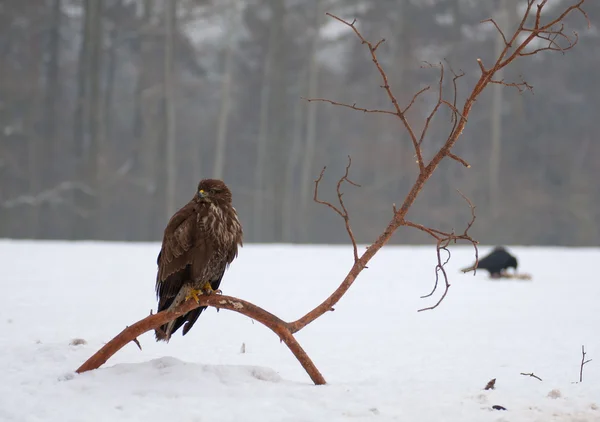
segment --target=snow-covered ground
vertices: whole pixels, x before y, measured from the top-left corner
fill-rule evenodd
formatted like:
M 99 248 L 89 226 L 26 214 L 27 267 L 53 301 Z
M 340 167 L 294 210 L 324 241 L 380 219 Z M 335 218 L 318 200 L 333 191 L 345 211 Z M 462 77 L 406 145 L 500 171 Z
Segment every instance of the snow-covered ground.
M 99 369 L 79 375 L 73 371 L 116 333 L 155 309 L 154 284 L 157 244 L 35 242 L 0 240 L 1 281 L 0 310 L 0 421 L 181 421 L 456 421 L 600 421 L 600 282 L 597 271 L 600 249 L 510 248 L 520 259 L 520 271 L 534 275 L 531 281 L 490 281 L 482 271 L 475 276 L 460 273 L 458 269 L 474 261 L 471 248 L 455 248 L 448 267 L 452 286 L 447 298 L 437 310 L 417 313 L 417 309 L 434 303 L 434 299 L 420 299 L 433 285 L 434 246 L 386 248 L 378 254 L 334 311 L 305 328 L 297 337 L 328 381 L 328 385 L 315 387 L 288 349 L 268 329 L 236 313 L 208 309 L 185 338 L 178 331 L 169 344 L 156 343 L 151 332 L 139 337 L 143 350 L 130 343 Z M 224 293 L 250 300 L 288 320 L 295 319 L 325 298 L 343 278 L 352 260 L 348 247 L 269 246 L 246 245 L 226 275 L 222 285 Z M 582 343 L 592 361 L 585 366 L 582 384 L 578 382 Z M 496 378 L 496 390 L 482 390 L 491 378 Z M 544 381 L 524 376 L 520 372 L 533 372 Z M 87 344 L 69 345 L 74 338 L 83 338 Z M 500 404 L 506 411 L 491 409 Z

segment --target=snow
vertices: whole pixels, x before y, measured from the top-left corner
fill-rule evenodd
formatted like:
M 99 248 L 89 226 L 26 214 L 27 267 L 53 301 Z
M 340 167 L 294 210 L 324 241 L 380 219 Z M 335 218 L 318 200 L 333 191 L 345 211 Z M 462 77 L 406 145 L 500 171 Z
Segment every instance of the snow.
M 76 375 L 73 371 L 119 331 L 155 310 L 154 283 L 158 243 L 41 242 L 4 240 L 0 242 L 3 293 L 0 297 L 1 350 L 0 421 L 316 421 L 600 421 L 600 313 L 597 308 L 600 289 L 594 262 L 600 258 L 600 249 L 510 247 L 520 260 L 520 271 L 534 275 L 532 281 L 491 281 L 482 271 L 475 276 L 460 273 L 458 269 L 473 262 L 472 248 L 455 247 L 448 267 L 452 286 L 443 304 L 434 311 L 416 312 L 420 308 L 433 304 L 436 298 L 420 299 L 433 285 L 434 246 L 383 248 L 334 310 L 296 334 L 329 384 L 315 387 L 291 353 L 268 329 L 237 313 L 208 309 L 185 338 L 178 331 L 169 344 L 156 343 L 151 332 L 139 337 L 143 350 L 130 343 L 98 370 Z M 353 257 L 349 247 L 272 245 L 246 245 L 227 273 L 222 286 L 224 293 L 249 300 L 290 321 L 324 300 L 343 278 Z M 591 360 L 584 368 L 583 382 L 578 384 L 582 344 Z M 483 391 L 485 384 L 496 377 L 496 390 Z M 544 381 L 522 376 L 532 371 Z M 502 405 L 507 411 L 492 410 L 493 405 Z M 69 344 L 79 337 L 85 344 Z

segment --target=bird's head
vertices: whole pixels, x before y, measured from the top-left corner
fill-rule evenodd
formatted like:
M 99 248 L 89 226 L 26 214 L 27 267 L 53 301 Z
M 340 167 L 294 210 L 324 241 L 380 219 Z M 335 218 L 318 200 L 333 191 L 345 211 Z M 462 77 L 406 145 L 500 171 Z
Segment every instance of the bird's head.
M 516 258 L 511 256 L 509 260 L 508 261 L 507 268 L 511 268 L 511 267 L 515 269 L 516 270 L 518 266 L 518 263 Z
M 214 179 L 204 179 L 199 182 L 195 197 L 196 201 L 220 204 L 226 204 L 231 203 L 232 196 L 230 190 L 222 180 Z

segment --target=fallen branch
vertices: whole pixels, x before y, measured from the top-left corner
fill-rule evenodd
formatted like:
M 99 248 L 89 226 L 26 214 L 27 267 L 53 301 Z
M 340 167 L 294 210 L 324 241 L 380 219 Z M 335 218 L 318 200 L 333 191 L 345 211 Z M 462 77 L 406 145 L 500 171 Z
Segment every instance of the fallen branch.
M 538 379 L 540 381 L 542 381 L 542 379 L 534 374 L 535 373 L 520 373 L 521 375 L 526 376 L 532 377 Z

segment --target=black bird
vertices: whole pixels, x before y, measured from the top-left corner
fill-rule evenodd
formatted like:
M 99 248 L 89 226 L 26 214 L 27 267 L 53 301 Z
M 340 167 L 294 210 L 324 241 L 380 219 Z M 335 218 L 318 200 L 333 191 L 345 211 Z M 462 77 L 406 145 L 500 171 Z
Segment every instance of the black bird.
M 477 266 L 473 265 L 462 270 L 463 273 L 475 270 L 475 268 L 480 269 L 487 270 L 492 278 L 499 278 L 506 269 L 513 267 L 516 271 L 518 264 L 517 259 L 512 255 L 503 247 L 497 246 L 492 252 L 478 261 Z

